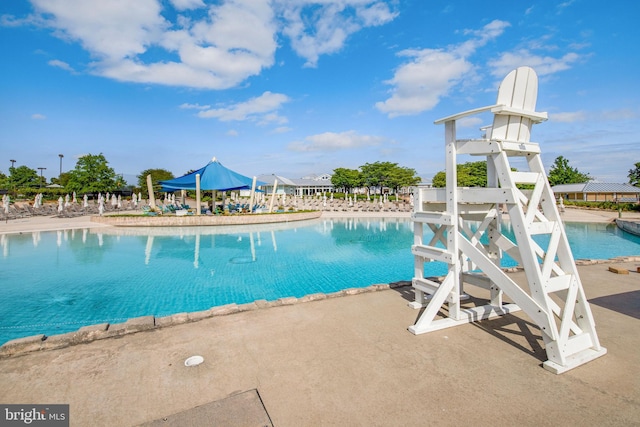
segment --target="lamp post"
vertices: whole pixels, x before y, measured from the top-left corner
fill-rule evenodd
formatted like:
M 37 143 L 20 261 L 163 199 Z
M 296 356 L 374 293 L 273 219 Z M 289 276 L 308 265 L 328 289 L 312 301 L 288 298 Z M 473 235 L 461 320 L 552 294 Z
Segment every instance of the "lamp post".
M 62 160 L 64 156 L 63 154 L 60 154 L 58 155 L 60 159 L 60 165 L 59 180 L 62 172 Z
M 14 169 L 14 165 L 16 161 L 16 160 L 11 159 L 10 161 L 11 163 L 10 176 L 10 183 L 13 197 L 15 197 L 15 190 L 13 187 L 13 183 L 12 170 Z
M 36 168 L 39 169 L 41 174 L 40 187 L 40 188 L 42 187 L 43 175 L 43 170 L 46 170 L 46 167 L 40 167 Z

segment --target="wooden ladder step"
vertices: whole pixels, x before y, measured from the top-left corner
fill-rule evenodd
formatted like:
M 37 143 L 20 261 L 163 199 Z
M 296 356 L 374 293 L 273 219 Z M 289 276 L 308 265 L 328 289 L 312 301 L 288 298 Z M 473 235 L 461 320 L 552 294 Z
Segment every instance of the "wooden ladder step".
M 436 292 L 440 285 L 440 283 L 424 278 L 416 278 L 418 277 L 412 279 L 412 286 L 417 289 L 430 295 L 432 295 Z
M 414 222 L 418 222 L 435 224 L 446 225 L 450 225 L 453 223 L 452 214 L 445 212 L 428 212 L 422 211 L 412 213 L 411 217 Z
M 413 245 L 412 248 L 412 255 L 419 256 L 426 260 L 433 260 L 443 262 L 450 264 L 453 263 L 453 254 L 445 249 L 437 247 L 432 246 L 420 245 Z

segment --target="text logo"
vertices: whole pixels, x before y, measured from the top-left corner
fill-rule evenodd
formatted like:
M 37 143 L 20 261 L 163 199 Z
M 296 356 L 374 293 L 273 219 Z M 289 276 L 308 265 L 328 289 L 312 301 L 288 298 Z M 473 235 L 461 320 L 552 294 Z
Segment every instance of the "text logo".
M 53 404 L 49 405 L 33 404 L 0 404 L 0 427 L 11 426 L 26 426 L 49 427 L 69 427 L 69 404 Z

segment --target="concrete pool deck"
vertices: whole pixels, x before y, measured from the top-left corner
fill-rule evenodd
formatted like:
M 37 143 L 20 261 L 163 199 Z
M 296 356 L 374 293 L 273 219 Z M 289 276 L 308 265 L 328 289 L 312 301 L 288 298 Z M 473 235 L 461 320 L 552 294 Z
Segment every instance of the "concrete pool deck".
M 407 426 L 472 424 L 477 425 L 633 425 L 640 417 L 640 288 L 640 274 L 619 275 L 608 271 L 607 263 L 579 267 L 595 319 L 600 340 L 609 354 L 561 375 L 553 375 L 540 366 L 546 358 L 538 328 L 521 313 L 417 336 L 406 331 L 419 314 L 406 305 L 412 294 L 410 287 L 245 312 L 60 349 L 33 353 L 0 360 L 0 403 L 69 403 L 71 425 L 103 425 L 132 426 L 163 418 L 256 389 L 274 426 L 356 425 L 400 425 Z M 193 355 L 201 355 L 205 362 L 195 367 L 184 367 L 184 360 Z M 634 271 L 640 262 L 617 262 Z
M 357 425 L 488 425 L 633 425 L 640 417 L 640 273 L 636 273 L 640 260 L 615 260 L 614 265 L 629 270 L 629 275 L 608 272 L 609 262 L 578 267 L 592 309 L 600 341 L 609 354 L 557 377 L 540 367 L 546 356 L 538 328 L 522 313 L 416 336 L 406 330 L 419 314 L 407 306 L 414 293 L 407 287 L 244 312 L 59 349 L 0 359 L 0 403 L 69 403 L 71 426 L 99 425 L 135 426 L 194 410 L 195 422 L 216 422 L 198 409 L 256 389 L 271 422 L 277 426 Z M 96 226 L 84 217 L 54 221 L 24 223 L 12 232 L 53 229 L 64 221 L 83 229 Z M 204 356 L 204 364 L 186 368 L 183 361 L 193 355 Z M 611 223 L 618 213 L 594 216 Z M 514 280 L 524 280 L 523 273 L 514 273 Z

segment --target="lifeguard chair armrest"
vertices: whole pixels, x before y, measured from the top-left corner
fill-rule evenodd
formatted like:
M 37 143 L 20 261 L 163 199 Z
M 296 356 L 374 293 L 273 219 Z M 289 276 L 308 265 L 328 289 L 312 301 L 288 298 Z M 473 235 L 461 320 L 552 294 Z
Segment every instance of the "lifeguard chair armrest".
M 495 114 L 506 114 L 519 115 L 528 118 L 537 123 L 548 120 L 548 116 L 546 112 L 539 113 L 539 112 L 528 111 L 514 108 L 501 104 L 497 104 L 495 105 L 487 106 L 474 109 L 463 112 L 434 121 L 434 124 L 442 124 L 449 121 L 454 121 L 467 116 L 489 111 Z
M 502 115 L 515 115 L 525 117 L 530 119 L 536 123 L 542 122 L 547 120 L 548 116 L 546 112 L 540 112 L 528 111 L 520 109 L 510 107 L 502 105 L 497 105 L 491 108 L 491 112 L 495 114 Z
M 463 112 L 434 121 L 434 124 L 442 124 L 449 121 L 454 121 L 467 116 L 477 114 L 482 112 L 491 111 L 495 108 L 502 107 L 506 107 L 503 105 L 490 105 L 492 106 L 487 106 L 474 109 Z

